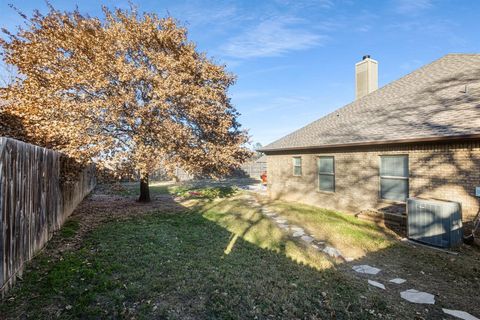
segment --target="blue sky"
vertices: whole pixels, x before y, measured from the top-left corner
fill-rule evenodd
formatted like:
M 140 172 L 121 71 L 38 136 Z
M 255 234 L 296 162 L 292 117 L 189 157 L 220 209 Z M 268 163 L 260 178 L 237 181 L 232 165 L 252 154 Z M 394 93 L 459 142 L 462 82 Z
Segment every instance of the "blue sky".
M 227 64 L 229 70 L 238 75 L 237 84 L 229 90 L 234 104 L 241 113 L 240 122 L 249 130 L 252 141 L 267 144 L 354 100 L 354 65 L 365 54 L 369 54 L 379 62 L 379 85 L 382 86 L 447 53 L 480 53 L 480 0 L 402 0 L 368 1 L 333 0 L 211 1 L 192 0 L 188 1 L 133 1 L 141 11 L 155 12 L 161 15 L 172 15 L 188 26 L 190 38 L 197 43 L 199 49 L 206 52 L 218 62 Z M 0 0 L 0 26 L 11 30 L 21 22 L 19 16 L 7 6 L 11 3 L 27 14 L 36 8 L 44 12 L 46 7 L 43 1 L 23 0 Z M 100 5 L 123 7 L 128 7 L 128 1 L 50 1 L 58 9 L 74 9 L 77 4 L 82 12 L 101 16 Z

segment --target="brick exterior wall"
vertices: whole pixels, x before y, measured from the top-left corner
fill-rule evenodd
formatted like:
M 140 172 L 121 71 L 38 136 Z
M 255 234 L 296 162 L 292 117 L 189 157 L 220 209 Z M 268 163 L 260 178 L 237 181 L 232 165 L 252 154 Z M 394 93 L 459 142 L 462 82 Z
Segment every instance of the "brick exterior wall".
M 274 152 L 267 152 L 268 180 L 268 191 L 271 198 L 292 201 L 297 201 L 322 207 L 353 213 L 368 209 L 376 209 L 392 206 L 392 202 L 380 199 L 379 192 L 379 177 L 380 155 L 404 154 L 409 156 L 409 197 L 423 197 L 457 201 L 462 204 L 463 217 L 464 221 L 472 220 L 478 210 L 478 200 L 475 196 L 475 187 L 480 185 L 480 142 L 476 142 L 397 145 L 323 149 L 296 152 L 292 151 Z M 318 191 L 317 157 L 323 155 L 335 156 L 335 193 Z M 293 176 L 292 156 L 302 156 L 302 176 Z

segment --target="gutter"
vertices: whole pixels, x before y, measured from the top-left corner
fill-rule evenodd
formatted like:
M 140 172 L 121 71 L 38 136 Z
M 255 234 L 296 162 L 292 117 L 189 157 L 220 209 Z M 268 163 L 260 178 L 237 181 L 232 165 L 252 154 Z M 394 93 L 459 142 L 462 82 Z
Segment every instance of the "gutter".
M 428 142 L 450 142 L 448 141 L 456 142 L 463 141 L 480 140 L 480 134 L 469 134 L 471 135 L 466 135 L 435 137 L 418 138 L 410 139 L 402 139 L 383 141 L 370 141 L 353 143 L 339 144 L 320 145 L 312 146 L 290 147 L 278 148 L 262 148 L 257 151 L 266 153 L 273 152 L 285 151 L 308 150 L 326 149 L 339 148 L 351 147 L 370 146 L 385 145 L 398 144 L 419 143 Z

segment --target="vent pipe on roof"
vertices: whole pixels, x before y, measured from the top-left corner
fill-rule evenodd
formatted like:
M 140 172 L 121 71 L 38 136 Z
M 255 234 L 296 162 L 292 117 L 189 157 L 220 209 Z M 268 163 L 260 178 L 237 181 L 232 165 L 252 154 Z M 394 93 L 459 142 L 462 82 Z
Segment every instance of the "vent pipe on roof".
M 378 89 L 378 62 L 370 58 L 370 55 L 365 55 L 360 62 L 356 63 L 355 66 L 356 93 L 356 100 Z

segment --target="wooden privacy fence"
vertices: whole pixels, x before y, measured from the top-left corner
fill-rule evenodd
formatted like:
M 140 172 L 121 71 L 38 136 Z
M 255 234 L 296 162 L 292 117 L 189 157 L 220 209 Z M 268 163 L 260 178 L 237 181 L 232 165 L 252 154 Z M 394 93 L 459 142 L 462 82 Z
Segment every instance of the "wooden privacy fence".
M 262 156 L 262 157 L 254 161 L 247 162 L 242 165 L 241 168 L 244 173 L 250 177 L 258 180 L 262 174 L 262 173 L 267 172 L 267 167 L 266 156 Z
M 54 231 L 58 230 L 80 202 L 94 187 L 96 183 L 94 166 L 88 167 L 81 172 L 76 182 L 63 185 L 60 182 L 60 153 L 12 139 L 0 137 L 0 289 L 2 297 L 13 284 L 17 276 L 22 274 L 25 262 L 29 261 L 46 243 L 52 236 Z

